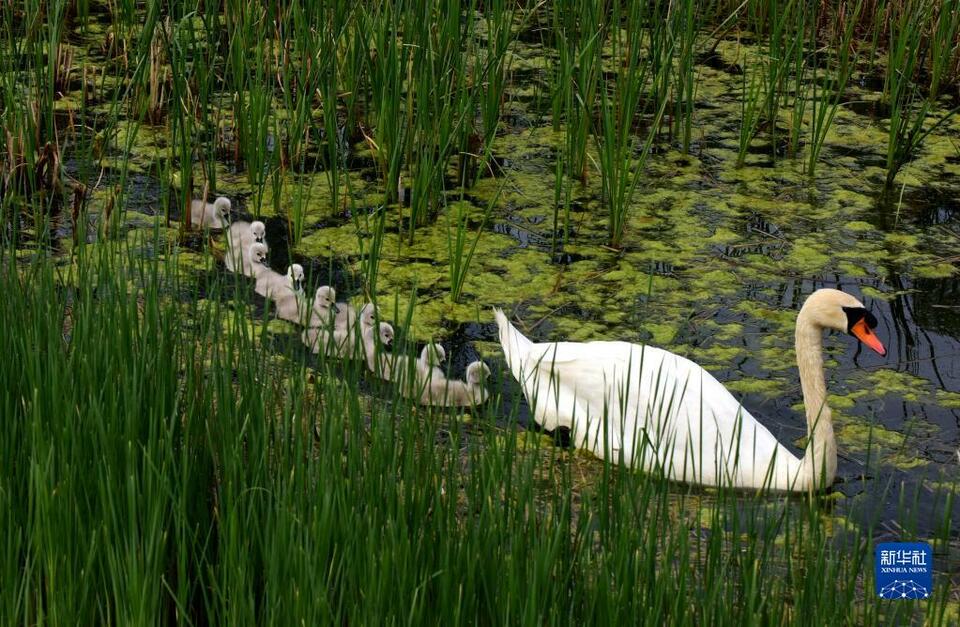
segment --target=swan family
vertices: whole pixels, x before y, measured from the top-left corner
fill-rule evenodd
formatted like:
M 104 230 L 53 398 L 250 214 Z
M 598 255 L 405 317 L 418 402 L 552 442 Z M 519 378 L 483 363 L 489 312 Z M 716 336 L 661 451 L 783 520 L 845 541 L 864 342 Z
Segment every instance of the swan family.
M 305 272 L 300 264 L 289 264 L 285 275 L 274 271 L 267 263 L 269 248 L 266 242 L 266 225 L 260 221 L 230 221 L 231 200 L 220 196 L 212 203 L 193 199 L 191 206 L 192 223 L 197 229 L 224 230 L 226 237 L 225 267 L 228 271 L 254 278 L 256 292 L 273 303 L 277 317 L 304 327 L 300 338 L 312 352 L 341 359 L 357 359 L 366 363 L 371 372 L 386 380 L 399 382 L 399 393 L 423 404 L 445 406 L 468 406 L 482 404 L 489 397 L 484 383 L 491 370 L 480 360 L 467 365 L 465 380 L 448 379 L 439 366 L 446 358 L 442 345 L 430 343 L 424 348 L 419 359 L 411 361 L 407 356 L 386 352 L 393 344 L 394 330 L 389 323 L 377 320 L 377 310 L 371 302 L 358 311 L 348 303 L 336 303 L 336 292 L 332 286 L 319 286 L 312 299 L 304 292 Z
M 821 336 L 829 329 L 849 334 L 882 356 L 886 351 L 874 332 L 878 321 L 856 298 L 837 289 L 818 289 L 806 299 L 796 318 L 795 348 L 809 437 L 803 454 L 798 457 L 745 409 L 733 394 L 704 368 L 684 357 L 656 347 L 616 341 L 534 343 L 522 334 L 498 308 L 493 310 L 507 366 L 529 402 L 536 423 L 547 430 L 570 429 L 573 444 L 605 460 L 681 482 L 709 486 L 806 492 L 829 488 L 837 473 L 837 448 L 824 377 Z M 229 223 L 227 269 L 254 277 L 257 292 L 276 303 L 277 316 L 303 326 L 301 339 L 312 352 L 343 359 L 361 359 L 377 377 L 398 383 L 402 394 L 427 405 L 458 406 L 483 404 L 489 394 L 484 385 L 491 370 L 480 360 L 468 365 L 464 380 L 448 380 L 441 367 L 446 357 L 443 347 L 429 342 L 416 359 L 384 350 L 393 343 L 394 331 L 389 323 L 378 320 L 376 307 L 369 302 L 359 312 L 347 303 L 337 303 L 333 287 L 320 286 L 311 300 L 303 295 L 303 268 L 293 263 L 283 276 L 266 266 L 265 228 L 262 222 Z M 194 222 L 210 228 L 226 228 L 224 206 L 229 210 L 229 200 L 220 197 L 213 205 L 194 200 Z

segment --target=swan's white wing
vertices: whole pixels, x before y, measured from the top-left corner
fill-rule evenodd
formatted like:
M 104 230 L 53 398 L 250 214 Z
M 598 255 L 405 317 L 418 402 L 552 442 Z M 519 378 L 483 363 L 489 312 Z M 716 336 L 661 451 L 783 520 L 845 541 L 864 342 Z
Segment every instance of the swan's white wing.
M 572 430 L 574 443 L 612 461 L 634 462 L 634 455 L 640 453 L 644 456 L 643 467 L 653 467 L 666 450 L 665 446 L 656 446 L 672 436 L 676 403 L 683 395 L 684 389 L 674 390 L 680 373 L 674 372 L 674 361 L 664 358 L 670 354 L 658 349 L 621 342 L 600 342 L 578 343 L 561 342 L 550 344 L 534 344 L 528 352 L 524 368 L 533 374 L 527 387 L 528 398 L 532 398 L 534 384 L 541 395 L 546 394 L 547 403 L 536 403 L 545 415 L 541 423 L 546 428 L 567 427 Z
M 672 419 L 676 425 L 676 441 L 671 449 L 673 455 L 671 476 L 677 479 L 705 484 L 755 488 L 766 487 L 786 487 L 792 484 L 802 464 L 801 460 L 780 443 L 769 430 L 752 415 L 730 391 L 709 372 L 690 360 L 668 353 L 673 358 L 678 382 L 682 376 L 687 382 L 685 398 L 678 406 Z
M 597 400 L 596 393 L 605 391 L 608 362 L 619 356 L 615 351 L 618 347 L 611 347 L 606 358 L 600 356 L 593 345 L 597 344 L 626 345 L 630 344 L 611 342 L 577 343 L 562 342 L 545 344 L 533 344 L 520 359 L 518 379 L 533 410 L 535 421 L 549 431 L 562 427 L 575 430 L 576 421 L 586 420 L 591 414 L 590 405 Z M 576 441 L 578 433 L 582 438 L 584 431 L 573 434 Z
M 722 483 L 758 487 L 775 457 L 784 462 L 777 464 L 776 474 L 789 474 L 789 470 L 778 471 L 785 464 L 793 468 L 799 461 L 776 441 L 772 434 L 746 411 L 732 394 L 706 370 L 684 357 L 653 347 L 617 342 L 561 343 L 533 345 L 525 357 L 522 370 L 529 375 L 524 387 L 530 400 L 537 391 L 542 398 L 535 404 L 535 419 L 546 428 L 567 427 L 573 430 L 575 443 L 606 459 L 622 462 L 656 472 L 661 471 L 673 479 L 712 484 Z

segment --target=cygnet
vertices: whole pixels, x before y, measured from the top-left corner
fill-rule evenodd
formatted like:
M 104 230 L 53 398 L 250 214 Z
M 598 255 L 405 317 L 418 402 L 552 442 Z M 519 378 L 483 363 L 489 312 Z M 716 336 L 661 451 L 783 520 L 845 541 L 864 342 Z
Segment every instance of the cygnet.
M 440 406 L 472 406 L 481 404 L 488 398 L 489 394 L 483 384 L 490 372 L 489 368 L 483 361 L 475 361 L 468 365 L 466 370 L 465 381 L 440 379 L 434 379 L 424 382 L 420 398 L 421 404 Z
M 291 264 L 285 276 L 270 270 L 261 273 L 257 278 L 255 291 L 266 298 L 276 301 L 289 293 L 298 293 L 302 297 L 303 293 L 302 286 L 304 278 L 304 272 L 302 266 L 298 264 Z
M 219 230 L 226 228 L 229 224 L 229 213 L 231 209 L 231 202 L 228 198 L 221 196 L 216 199 L 213 203 L 207 203 L 202 200 L 193 199 L 191 203 L 191 223 L 193 228 L 200 229 L 205 228 Z
M 424 381 L 429 381 L 435 379 L 444 379 L 445 375 L 439 366 L 446 358 L 445 350 L 440 344 L 430 343 L 425 346 L 421 352 L 420 357 L 417 363 L 417 370 L 418 376 Z
M 227 270 L 240 273 L 255 278 L 269 268 L 266 264 L 269 250 L 268 246 L 264 243 L 254 242 L 246 248 L 243 255 L 235 254 L 235 249 L 228 250 L 224 258 L 224 262 Z M 236 249 L 236 253 L 240 253 L 239 249 Z
M 265 234 L 266 228 L 264 223 L 260 221 L 249 222 L 243 221 L 238 221 L 230 224 L 227 234 L 227 245 L 230 250 L 247 251 L 253 242 L 265 243 Z

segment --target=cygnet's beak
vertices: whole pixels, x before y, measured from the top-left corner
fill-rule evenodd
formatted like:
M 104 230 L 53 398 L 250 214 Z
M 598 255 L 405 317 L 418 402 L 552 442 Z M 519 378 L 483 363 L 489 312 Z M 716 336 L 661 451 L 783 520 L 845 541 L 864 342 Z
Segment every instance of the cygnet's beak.
M 255 241 L 258 243 L 263 243 L 263 237 L 262 235 L 260 236 L 255 236 Z
M 331 311 L 335 314 L 338 314 L 340 310 L 336 303 L 332 303 L 330 307 Z
M 295 291 L 302 291 L 302 280 L 300 279 L 294 279 L 294 285 Z

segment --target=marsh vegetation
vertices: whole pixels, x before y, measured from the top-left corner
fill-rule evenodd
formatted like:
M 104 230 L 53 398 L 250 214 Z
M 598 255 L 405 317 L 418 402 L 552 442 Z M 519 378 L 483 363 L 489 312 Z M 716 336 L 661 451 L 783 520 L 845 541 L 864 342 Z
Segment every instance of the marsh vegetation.
M 0 620 L 4 623 L 529 623 L 839 624 L 954 623 L 960 619 L 960 506 L 956 501 L 960 440 L 960 115 L 960 4 L 955 0 L 846 0 L 842 2 L 535 2 L 498 0 L 245 2 L 238 0 L 24 0 L 0 4 L 0 267 L 0 461 Z M 825 285 L 853 293 L 878 316 L 887 357 L 847 351 L 840 338 L 825 344 L 840 461 L 838 484 L 813 498 L 694 488 L 601 462 L 563 446 L 563 436 L 533 430 L 528 408 L 503 364 L 489 307 L 502 306 L 529 336 L 542 340 L 618 339 L 661 346 L 696 360 L 729 386 L 780 439 L 802 451 L 805 426 L 793 352 L 792 325 L 804 296 Z M 302 346 L 296 326 L 275 318 L 248 278 L 223 271 L 224 239 L 194 221 L 192 201 L 231 198 L 230 218 L 264 221 L 273 269 L 304 266 L 308 293 L 325 284 L 356 304 L 371 300 L 399 331 L 395 350 L 415 356 L 428 341 L 443 344 L 454 376 L 479 357 L 492 368 L 490 401 L 470 411 L 422 407 L 369 375 L 363 363 L 317 356 Z M 879 541 L 917 539 L 934 545 L 935 594 L 924 602 L 884 602 L 873 595 L 873 546 Z

